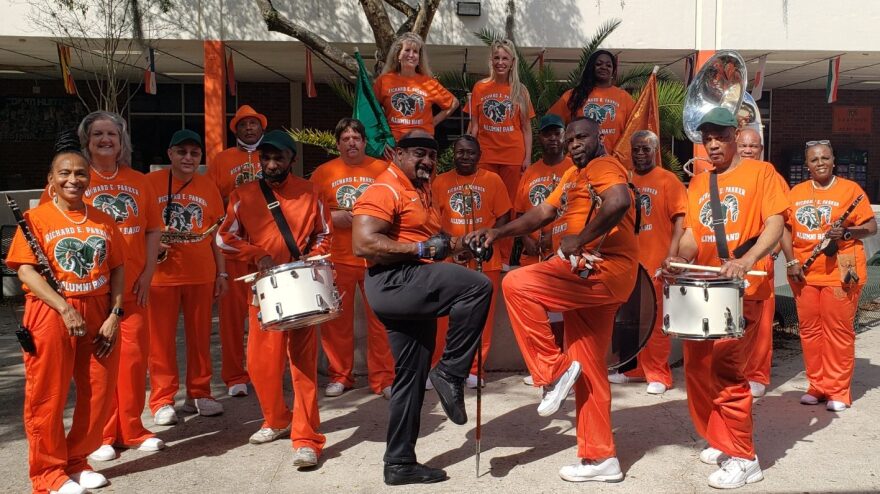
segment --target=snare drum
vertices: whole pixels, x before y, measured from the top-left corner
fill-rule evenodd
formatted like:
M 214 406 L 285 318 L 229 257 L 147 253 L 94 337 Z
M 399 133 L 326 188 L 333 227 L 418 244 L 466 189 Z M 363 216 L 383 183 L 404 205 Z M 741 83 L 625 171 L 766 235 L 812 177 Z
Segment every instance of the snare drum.
M 662 329 L 664 333 L 680 339 L 697 340 L 710 340 L 726 338 L 739 338 L 743 336 L 746 324 L 743 314 L 744 281 L 718 277 L 715 273 L 690 272 L 682 275 L 664 278 L 663 298 L 663 322 Z
M 245 282 L 253 282 L 252 290 L 256 297 L 256 302 L 260 309 L 258 316 L 263 330 L 272 331 L 285 331 L 318 324 L 335 318 L 341 315 L 340 297 L 336 288 L 331 262 L 324 260 L 307 260 L 283 264 L 245 278 Z

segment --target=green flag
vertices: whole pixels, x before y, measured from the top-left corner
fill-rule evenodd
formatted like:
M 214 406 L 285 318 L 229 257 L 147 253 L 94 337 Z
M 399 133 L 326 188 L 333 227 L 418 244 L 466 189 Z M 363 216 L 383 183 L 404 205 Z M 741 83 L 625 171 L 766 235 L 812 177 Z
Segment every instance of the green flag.
M 366 130 L 366 154 L 376 158 L 383 158 L 386 146 L 394 147 L 395 143 L 393 136 L 382 109 L 373 91 L 371 80 L 359 52 L 354 52 L 359 67 L 353 113 L 352 117 L 362 122 Z

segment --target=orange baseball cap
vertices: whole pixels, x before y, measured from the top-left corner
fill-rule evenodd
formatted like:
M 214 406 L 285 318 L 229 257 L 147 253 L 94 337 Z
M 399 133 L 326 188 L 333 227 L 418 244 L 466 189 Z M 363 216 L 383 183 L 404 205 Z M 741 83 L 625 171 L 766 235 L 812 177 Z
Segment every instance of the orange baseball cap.
M 237 123 L 242 119 L 250 117 L 256 118 L 260 121 L 261 127 L 265 130 L 267 126 L 267 120 L 266 116 L 257 112 L 249 105 L 242 105 L 237 110 L 229 125 L 230 130 L 234 133 L 236 130 Z

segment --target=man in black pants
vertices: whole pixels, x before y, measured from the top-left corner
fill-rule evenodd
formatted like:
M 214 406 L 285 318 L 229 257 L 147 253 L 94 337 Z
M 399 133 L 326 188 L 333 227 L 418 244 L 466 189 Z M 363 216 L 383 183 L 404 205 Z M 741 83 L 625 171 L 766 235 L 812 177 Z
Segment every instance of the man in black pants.
M 415 450 L 426 379 L 430 379 L 450 420 L 459 425 L 467 422 L 463 393 L 463 383 L 469 372 L 489 309 L 492 295 L 492 284 L 486 276 L 453 263 L 431 262 L 445 259 L 452 251 L 450 237 L 440 232 L 439 220 L 431 207 L 429 182 L 437 161 L 437 142 L 424 131 L 413 131 L 402 137 L 395 150 L 395 162 L 375 180 L 354 205 L 352 226 L 354 254 L 367 259 L 370 265 L 365 281 L 366 294 L 370 305 L 387 329 L 390 346 L 395 360 L 395 378 L 392 388 L 384 472 L 385 483 L 391 485 L 438 482 L 447 479 L 445 471 L 417 464 Z M 447 315 L 449 320 L 446 348 L 438 365 L 428 372 L 435 345 L 436 318 Z

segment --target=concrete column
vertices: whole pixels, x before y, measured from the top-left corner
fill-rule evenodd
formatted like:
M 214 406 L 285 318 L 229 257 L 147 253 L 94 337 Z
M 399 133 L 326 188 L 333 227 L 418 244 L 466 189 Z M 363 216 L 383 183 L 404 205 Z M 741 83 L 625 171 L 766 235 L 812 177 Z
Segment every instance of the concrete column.
M 287 127 L 293 129 L 302 129 L 303 125 L 302 112 L 302 84 L 298 82 L 289 82 L 290 106 L 290 121 Z M 297 152 L 298 158 L 294 165 L 292 173 L 300 177 L 303 176 L 304 163 L 303 162 L 303 145 L 297 142 Z
M 226 101 L 225 50 L 223 42 L 218 40 L 205 40 L 204 45 L 204 93 L 205 115 L 205 144 L 206 163 L 210 163 L 216 155 L 226 147 Z

